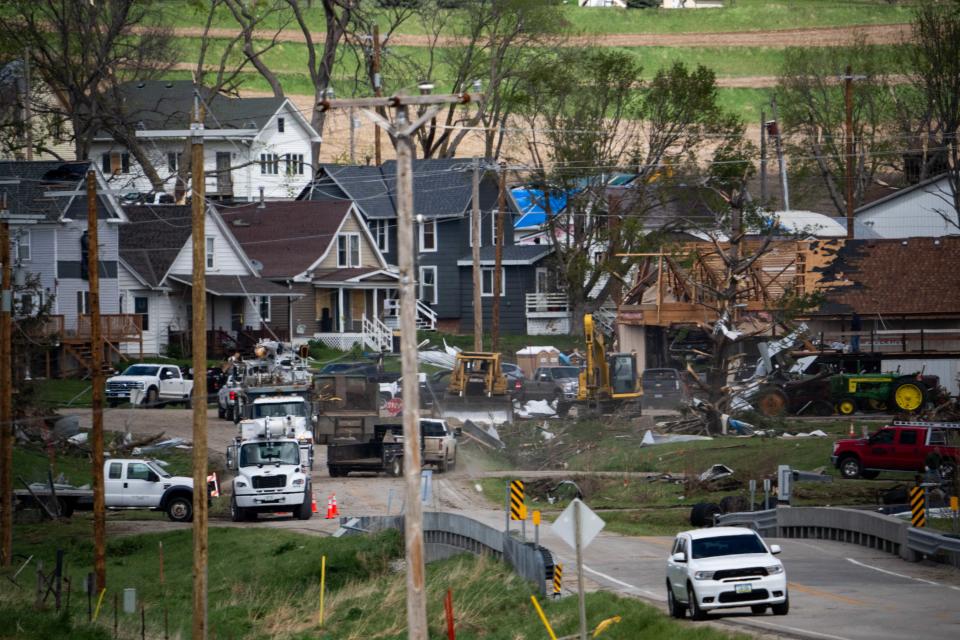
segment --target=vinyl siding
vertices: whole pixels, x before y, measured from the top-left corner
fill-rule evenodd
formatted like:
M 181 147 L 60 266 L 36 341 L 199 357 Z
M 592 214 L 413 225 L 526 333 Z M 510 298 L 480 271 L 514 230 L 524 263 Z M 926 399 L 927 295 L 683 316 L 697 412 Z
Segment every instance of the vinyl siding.
M 501 298 L 500 309 L 500 334 L 515 333 L 526 334 L 525 299 L 526 293 L 535 291 L 535 265 L 532 266 L 505 266 L 505 295 Z M 461 314 L 461 331 L 471 332 L 473 325 L 473 304 L 472 267 L 459 267 L 460 289 L 462 293 L 460 298 Z M 492 297 L 484 297 L 480 300 L 483 307 L 483 319 L 484 333 L 489 333 L 492 322 Z
M 360 265 L 365 268 L 378 269 L 383 268 L 376 257 L 374 248 L 358 221 L 356 216 L 350 215 L 345 219 L 339 234 L 356 233 L 360 235 Z M 317 268 L 334 270 L 339 268 L 338 263 L 338 254 L 337 239 L 334 238 L 326 255 Z
M 98 237 L 100 261 L 108 265 L 101 267 L 100 288 L 101 314 L 119 314 L 119 289 L 116 277 L 109 277 L 104 274 L 104 268 L 117 269 L 117 246 L 118 236 L 117 223 L 109 223 L 101 221 L 98 227 Z M 56 228 L 56 244 L 57 262 L 79 263 L 81 256 L 80 239 L 86 227 L 86 221 L 69 220 Z M 78 277 L 58 277 L 55 293 L 57 297 L 56 313 L 64 315 L 69 323 L 76 320 L 78 312 L 77 305 L 77 291 L 89 291 L 89 282 Z
M 209 275 L 253 275 L 216 223 L 211 217 L 207 216 L 205 220 L 205 237 L 215 237 L 215 255 L 214 268 L 206 270 Z M 192 236 L 186 243 L 171 266 L 170 273 L 184 275 L 193 274 Z

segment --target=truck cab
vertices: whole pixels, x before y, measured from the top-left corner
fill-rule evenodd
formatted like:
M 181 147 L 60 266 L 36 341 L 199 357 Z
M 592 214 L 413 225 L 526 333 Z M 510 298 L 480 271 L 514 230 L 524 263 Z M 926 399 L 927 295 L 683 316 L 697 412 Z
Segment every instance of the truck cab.
M 105 462 L 104 481 L 105 503 L 107 508 L 118 509 L 149 509 L 166 511 L 170 520 L 177 522 L 189 522 L 192 518 L 193 478 L 170 476 L 157 461 L 132 459 L 112 459 Z
M 255 519 L 258 513 L 293 512 L 298 519 L 307 521 L 311 516 L 312 483 L 308 472 L 311 461 L 295 434 L 295 430 L 281 422 L 259 422 L 254 420 L 240 422 L 235 444 L 227 448 L 227 468 L 236 471 L 236 476 L 233 480 L 233 494 L 231 500 L 231 518 L 236 522 Z
M 960 423 L 904 422 L 896 422 L 883 427 L 866 438 L 843 439 L 834 443 L 831 461 L 843 478 L 852 479 L 860 477 L 871 479 L 877 477 L 881 471 L 896 471 L 923 472 L 927 463 L 932 460 L 936 462 L 937 469 L 943 478 L 951 478 L 955 475 L 960 455 Z

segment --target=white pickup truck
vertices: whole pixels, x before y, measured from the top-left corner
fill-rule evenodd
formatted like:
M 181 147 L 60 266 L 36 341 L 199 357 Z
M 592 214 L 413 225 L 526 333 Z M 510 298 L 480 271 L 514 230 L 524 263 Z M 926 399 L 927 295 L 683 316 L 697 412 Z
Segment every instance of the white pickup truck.
M 170 520 L 177 522 L 191 522 L 193 515 L 193 479 L 189 477 L 170 476 L 157 461 L 142 459 L 107 459 L 104 465 L 105 506 L 109 509 L 147 509 L 166 512 Z M 93 490 L 86 488 L 77 488 L 61 485 L 54 485 L 55 500 L 47 484 L 32 484 L 29 490 L 19 490 L 14 492 L 20 507 L 28 507 L 38 499 L 58 510 L 62 516 L 68 517 L 76 510 L 93 510 Z
M 423 440 L 423 464 L 434 464 L 440 473 L 454 470 L 457 460 L 457 454 L 459 429 L 453 430 L 448 426 L 445 420 L 439 419 L 425 419 L 420 419 L 420 427 Z
M 106 382 L 106 397 L 110 407 L 129 402 L 150 407 L 158 407 L 165 403 L 190 403 L 194 381 L 183 377 L 180 368 L 174 365 L 146 364 L 136 364 L 128 367 L 122 374 L 108 378 Z

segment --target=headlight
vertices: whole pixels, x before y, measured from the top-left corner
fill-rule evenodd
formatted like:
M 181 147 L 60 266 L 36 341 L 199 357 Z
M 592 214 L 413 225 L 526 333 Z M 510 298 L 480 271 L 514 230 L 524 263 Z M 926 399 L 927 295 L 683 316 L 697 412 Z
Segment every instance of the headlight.
M 236 486 L 243 488 L 247 487 L 247 483 L 242 481 L 236 481 Z
M 775 575 L 782 574 L 784 571 L 783 567 L 780 563 L 776 565 L 770 566 L 766 568 L 768 575 Z
M 139 382 L 135 382 L 134 384 L 134 388 L 141 389 L 145 388 L 144 387 L 144 383 L 141 381 Z
M 695 580 L 709 580 L 713 579 L 714 573 L 713 571 L 699 571 L 694 574 Z
M 295 486 L 302 486 L 305 482 L 303 478 L 297 478 L 292 481 L 292 485 Z

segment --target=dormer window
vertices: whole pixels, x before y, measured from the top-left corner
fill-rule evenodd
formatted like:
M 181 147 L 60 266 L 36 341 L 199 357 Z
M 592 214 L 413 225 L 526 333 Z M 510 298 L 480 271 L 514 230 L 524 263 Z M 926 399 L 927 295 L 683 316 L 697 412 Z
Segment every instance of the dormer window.
M 360 235 L 355 233 L 338 234 L 338 258 L 337 265 L 341 268 L 353 268 L 360 267 Z
M 282 117 L 278 117 L 277 120 L 277 131 L 282 134 L 285 130 L 285 119 Z

